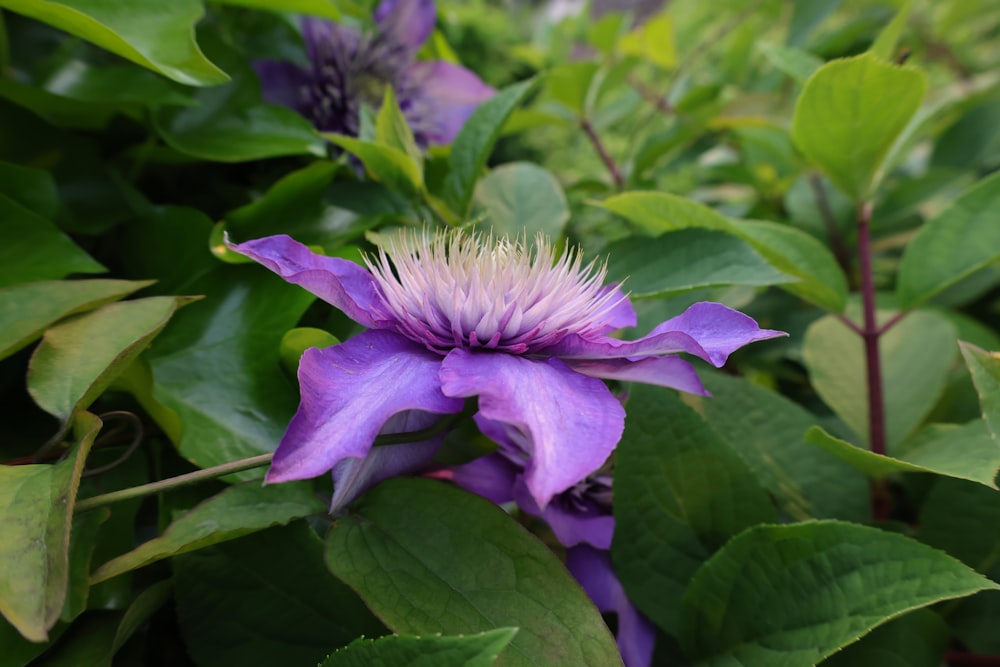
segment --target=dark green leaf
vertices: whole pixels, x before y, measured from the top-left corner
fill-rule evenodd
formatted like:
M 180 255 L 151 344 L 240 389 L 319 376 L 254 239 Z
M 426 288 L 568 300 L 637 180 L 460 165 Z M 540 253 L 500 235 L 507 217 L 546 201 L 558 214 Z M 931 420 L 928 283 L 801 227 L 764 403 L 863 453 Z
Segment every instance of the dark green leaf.
M 694 572 L 727 538 L 754 524 L 776 519 L 775 511 L 763 489 L 732 448 L 671 390 L 636 384 L 629 391 L 625 431 L 616 453 L 614 510 L 617 524 L 611 551 L 618 575 L 630 599 L 657 624 L 671 632 L 677 625 L 680 598 Z
M 47 281 L 19 284 L 0 289 L 0 321 L 6 322 L 4 328 L 0 329 L 0 359 L 9 356 L 39 337 L 46 328 L 64 317 L 100 306 L 123 297 L 151 284 L 150 281 L 98 280 L 77 280 L 73 281 Z
M 0 162 L 0 193 L 4 194 L 25 208 L 42 217 L 51 220 L 56 216 L 59 207 L 58 194 L 55 182 L 51 174 L 44 170 L 26 167 L 5 162 Z
M 810 667 L 875 627 L 910 610 L 988 589 L 1000 587 L 946 554 L 904 536 L 864 526 L 836 521 L 816 521 L 792 525 L 763 525 L 752 527 L 729 542 L 695 574 L 682 602 L 679 638 L 687 656 L 706 666 L 765 665 L 772 667 Z
M 0 613 L 30 641 L 46 641 L 50 630 L 58 618 L 63 607 L 68 585 L 70 532 L 76 493 L 87 455 L 102 424 L 98 417 L 82 412 L 78 418 L 77 444 L 67 458 L 55 465 L 0 466 Z
M 321 663 L 320 667 L 368 667 L 375 665 L 382 667 L 489 667 L 516 634 L 516 628 L 503 628 L 472 635 L 418 637 L 393 635 L 374 640 L 359 639 L 331 655 Z
M 941 667 L 950 638 L 949 628 L 940 616 L 927 609 L 918 609 L 886 623 L 821 663 L 825 667 Z
M 442 633 L 447 634 L 473 633 L 514 626 L 520 630 L 496 664 L 554 667 L 610 666 L 621 664 L 614 640 L 597 611 L 555 556 L 502 510 L 484 499 L 433 480 L 396 478 L 380 484 L 353 506 L 353 511 L 336 522 L 327 536 L 326 562 L 335 575 L 359 593 L 373 611 L 395 632 L 410 634 Z
M 512 238 L 523 235 L 530 242 L 536 234 L 541 233 L 552 240 L 560 237 L 570 216 L 569 206 L 560 184 L 550 172 L 535 164 L 523 162 L 505 164 L 493 170 L 477 184 L 473 205 L 474 217 L 481 217 L 484 223 L 498 235 Z
M 233 539 L 274 526 L 287 524 L 292 520 L 326 512 L 326 504 L 315 496 L 307 483 L 297 483 L 263 486 L 258 481 L 251 481 L 225 490 L 200 504 L 172 522 L 162 535 L 146 542 L 135 549 L 100 566 L 91 574 L 91 583 L 95 584 L 157 561 Z
M 535 87 L 536 79 L 531 79 L 510 86 L 498 92 L 494 97 L 480 105 L 467 120 L 453 142 L 449 159 L 449 171 L 444 184 L 444 199 L 459 217 L 464 218 L 468 212 L 476 183 L 505 123 L 512 113 Z

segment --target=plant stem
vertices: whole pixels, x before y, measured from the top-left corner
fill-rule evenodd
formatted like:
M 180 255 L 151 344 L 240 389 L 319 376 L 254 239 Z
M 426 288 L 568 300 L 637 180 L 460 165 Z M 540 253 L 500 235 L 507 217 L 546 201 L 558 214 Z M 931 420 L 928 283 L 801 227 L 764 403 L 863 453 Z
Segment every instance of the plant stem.
M 592 124 L 588 118 L 584 117 L 580 120 L 581 127 L 601 159 L 609 173 L 617 190 L 620 191 L 624 190 L 625 184 L 620 171 L 597 134 Z
M 854 283 L 851 267 L 851 263 L 848 249 L 844 241 L 828 199 L 823 183 L 818 174 L 810 174 L 808 181 L 815 197 L 816 203 L 827 230 L 828 241 L 836 259 L 850 284 Z
M 1000 667 L 1000 656 L 981 655 L 956 651 L 948 651 L 945 657 L 946 664 L 952 667 L 973 667 L 977 666 L 986 667 Z
M 863 309 L 863 321 L 861 335 L 864 342 L 868 399 L 870 449 L 874 454 L 887 455 L 886 425 L 879 342 L 881 332 L 877 324 L 875 290 L 873 278 L 870 233 L 872 206 L 871 202 L 862 202 L 858 207 L 858 250 L 861 279 L 861 293 Z M 886 480 L 872 481 L 872 503 L 873 517 L 877 520 L 887 519 L 889 515 L 889 496 Z

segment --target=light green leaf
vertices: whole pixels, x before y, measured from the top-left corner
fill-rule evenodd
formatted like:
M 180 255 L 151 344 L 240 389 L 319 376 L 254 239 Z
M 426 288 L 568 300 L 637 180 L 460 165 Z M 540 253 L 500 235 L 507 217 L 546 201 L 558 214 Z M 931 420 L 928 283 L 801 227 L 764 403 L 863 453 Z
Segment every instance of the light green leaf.
M 952 205 L 923 225 L 915 236 L 907 245 L 900 264 L 897 287 L 901 308 L 911 308 L 1000 258 L 1000 225 L 996 224 L 995 210 L 1000 206 L 1000 172 L 984 179 L 962 194 Z
M 708 287 L 739 285 L 764 286 L 785 283 L 796 279 L 775 269 L 748 244 L 738 237 L 726 233 L 701 229 L 685 229 L 664 234 L 654 239 L 635 237 L 613 243 L 605 248 L 608 255 L 608 279 L 617 282 L 625 281 L 625 288 L 636 298 L 662 297 Z
M 871 53 L 829 62 L 816 71 L 806 83 L 796 105 L 793 121 L 792 135 L 800 150 L 821 168 L 834 183 L 855 201 L 868 200 L 875 185 L 876 173 L 894 141 L 918 109 L 926 89 L 926 76 L 917 69 L 886 64 Z
M 375 665 L 382 667 L 488 667 L 494 663 L 500 653 L 510 642 L 517 632 L 517 628 L 502 628 L 476 634 L 456 636 L 432 636 L 428 637 L 392 635 L 373 640 L 359 638 L 346 647 L 335 652 L 321 663 L 319 667 L 368 667 Z
M 448 160 L 449 170 L 443 185 L 443 198 L 461 219 L 467 215 L 477 181 L 506 121 L 536 85 L 538 79 L 530 79 L 510 86 L 500 91 L 492 98 L 481 104 L 471 115 L 457 135 L 452 145 Z
M 396 100 L 392 87 L 386 87 L 383 101 L 376 116 L 375 127 L 375 142 L 400 150 L 408 156 L 417 166 L 419 171 L 423 171 L 423 155 L 416 143 L 411 129 Z
M 335 523 L 327 536 L 326 561 L 332 572 L 359 593 L 371 609 L 395 632 L 409 634 L 464 634 L 509 627 L 521 628 L 496 664 L 505 666 L 552 665 L 608 667 L 622 664 L 613 638 L 595 608 L 553 553 L 504 512 L 489 501 L 434 480 L 396 478 L 382 483 L 352 506 L 352 511 Z
M 341 20 L 341 13 L 336 4 L 331 0 L 208 0 L 213 3 L 247 7 L 278 12 L 292 12 L 317 16 L 336 21 Z
M 215 85 L 229 80 L 226 74 L 205 58 L 194 39 L 194 27 L 205 12 L 199 0 L 172 0 L 168 3 L 152 0 L 0 0 L 0 7 L 28 16 L 75 35 L 181 83 L 197 86 Z
M 29 640 L 37 642 L 47 641 L 49 631 L 58 619 L 66 596 L 69 572 L 69 543 L 75 497 L 88 452 L 103 423 L 90 413 L 80 413 L 77 422 L 76 444 L 65 460 L 53 465 L 0 466 L 0 613 Z
M 674 68 L 677 64 L 674 22 L 669 13 L 665 11 L 643 22 L 636 28 L 618 40 L 617 48 L 620 53 L 633 56 L 667 70 Z
M 172 522 L 162 535 L 146 542 L 135 549 L 101 565 L 90 575 L 92 585 L 155 562 L 271 527 L 286 524 L 295 519 L 326 513 L 326 504 L 313 494 L 310 484 L 304 483 L 292 483 L 263 486 L 257 481 L 253 481 L 228 488 L 198 505 Z
M 16 283 L 61 278 L 72 273 L 101 273 L 106 271 L 105 267 L 93 259 L 53 224 L 5 195 L 0 194 L 0 287 Z
M 894 17 L 880 33 L 870 48 L 871 53 L 886 61 L 894 61 L 896 48 L 908 20 L 912 4 L 911 0 L 904 0 Z
M 804 232 L 774 223 L 753 221 L 734 221 L 704 205 L 672 194 L 653 192 L 630 192 L 609 198 L 600 204 L 605 208 L 630 220 L 652 235 L 680 229 L 694 228 L 726 232 L 746 241 L 777 270 L 799 280 L 783 283 L 779 287 L 835 313 L 843 309 L 847 294 L 846 281 L 834 257 L 822 244 Z
M 77 410 L 85 408 L 106 389 L 116 376 L 128 366 L 163 328 L 177 309 L 190 300 L 180 297 L 152 297 L 144 299 L 111 304 L 48 329 L 32 356 L 27 377 L 28 391 L 39 406 L 66 423 Z
M 879 338 L 885 406 L 887 442 L 890 447 L 899 442 L 917 427 L 935 404 L 945 385 L 955 354 L 956 333 L 953 325 L 944 317 L 932 311 L 918 311 L 908 315 Z M 826 316 L 813 323 L 806 332 L 803 349 L 803 360 L 809 372 L 810 381 L 822 399 L 864 442 L 868 441 L 868 407 L 865 356 L 861 337 L 834 316 Z
M 731 536 L 754 524 L 774 520 L 777 515 L 767 495 L 731 445 L 724 440 L 671 390 L 636 384 L 629 391 L 625 432 L 616 452 L 614 513 L 617 524 L 611 549 L 616 571 L 630 599 L 653 621 L 671 632 L 677 627 L 679 600 L 696 569 Z
M 64 317 L 101 306 L 150 285 L 153 281 L 102 280 L 46 281 L 19 284 L 0 289 L 0 321 L 6 323 L 0 331 L 0 359 L 10 355 L 39 337 L 46 328 Z
M 968 367 L 978 394 L 982 413 L 994 440 L 1000 443 L 1000 356 L 963 341 L 959 341 L 959 346 L 965 362 Z
M 816 425 L 806 432 L 805 441 L 817 446 L 874 478 L 879 478 L 898 472 L 913 472 L 937 474 L 968 480 L 997 489 L 994 480 L 1000 465 L 1000 447 L 990 437 L 983 422 L 975 421 L 960 427 L 953 425 L 939 425 L 928 427 L 897 457 L 875 454 L 831 435 Z
M 505 164 L 493 170 L 477 184 L 473 206 L 474 217 L 481 217 L 483 221 L 495 234 L 512 238 L 524 235 L 529 242 L 540 232 L 550 239 L 555 239 L 561 236 L 570 217 L 570 210 L 561 186 L 552 173 L 535 164 L 526 162 L 515 162 Z
M 325 330 L 309 327 L 292 328 L 283 336 L 280 345 L 280 358 L 282 366 L 288 374 L 294 376 L 297 372 L 301 356 L 308 349 L 313 347 L 324 348 L 339 344 L 340 340 Z
M 818 69 L 822 66 L 824 61 L 820 58 L 807 51 L 789 46 L 766 42 L 761 44 L 757 47 L 771 63 L 775 67 L 793 78 L 799 83 L 803 83 Z
M 329 141 L 344 149 L 359 159 L 374 179 L 410 198 L 416 198 L 424 191 L 424 185 L 422 168 L 412 157 L 402 150 L 385 144 L 368 142 L 344 135 L 324 134 Z
M 906 537 L 865 526 L 836 521 L 817 521 L 790 525 L 760 525 L 748 529 L 728 543 L 696 573 L 683 599 L 678 638 L 688 657 L 707 667 L 734 665 L 767 665 L 771 667 L 810 667 L 885 622 L 908 611 L 948 599 L 966 596 L 977 591 L 1000 587 L 944 553 Z

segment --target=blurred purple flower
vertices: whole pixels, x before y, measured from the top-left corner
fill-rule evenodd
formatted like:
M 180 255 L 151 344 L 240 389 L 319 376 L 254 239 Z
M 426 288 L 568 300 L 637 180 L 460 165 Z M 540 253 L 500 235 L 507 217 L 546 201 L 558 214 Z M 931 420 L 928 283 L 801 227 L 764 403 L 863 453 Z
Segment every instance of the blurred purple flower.
M 396 415 L 457 414 L 469 397 L 478 397 L 477 425 L 489 436 L 513 438 L 525 463 L 524 482 L 530 496 L 541 509 L 601 466 L 618 443 L 624 426 L 624 409 L 600 378 L 644 382 L 701 394 L 706 393 L 693 368 L 676 354 L 685 351 L 720 367 L 731 352 L 751 342 L 779 336 L 781 332 L 760 329 L 753 319 L 718 303 L 697 303 L 635 342 L 607 337 L 608 332 L 636 324 L 636 315 L 626 296 L 616 286 L 604 286 L 605 269 L 586 264 L 569 247 L 557 261 L 549 243 L 539 236 L 533 250 L 527 242 L 489 239 L 461 233 L 433 237 L 427 234 L 397 238 L 363 267 L 347 260 L 318 255 L 286 235 L 273 236 L 230 246 L 327 301 L 369 330 L 333 347 L 308 349 L 299 365 L 301 404 L 278 448 L 266 479 L 269 483 L 309 478 L 332 470 L 336 479 L 347 465 L 358 483 L 335 504 L 336 509 L 377 481 L 402 470 L 393 460 L 410 456 L 405 468 L 415 471 L 431 460 L 433 444 L 419 443 L 425 456 L 415 458 L 410 444 L 378 448 L 379 466 L 366 461 L 377 435 Z
M 546 520 L 559 542 L 567 547 L 566 566 L 602 613 L 614 612 L 618 618 L 617 644 L 626 667 L 649 667 L 655 643 L 655 627 L 628 599 L 614 572 L 609 552 L 614 530 L 614 519 L 612 515 L 612 477 L 609 470 L 601 468 L 577 484 L 552 498 L 551 502 L 543 509 L 536 504 L 524 483 L 523 455 L 512 431 L 497 423 L 489 435 L 500 444 L 498 452 L 475 460 L 467 464 L 435 473 L 435 477 L 449 479 L 460 486 L 500 504 L 515 502 L 526 512 Z
M 350 27 L 313 18 L 303 19 L 303 34 L 311 64 L 304 68 L 289 62 L 259 61 L 254 66 L 261 80 L 265 101 L 292 108 L 307 118 L 321 131 L 358 136 L 361 106 L 380 107 L 386 86 L 391 86 L 419 146 L 451 143 L 466 120 L 479 104 L 492 96 L 495 92 L 471 72 L 458 65 L 442 61 L 415 61 L 415 55 L 434 29 L 435 8 L 433 0 L 383 0 L 374 13 L 378 30 L 370 36 Z

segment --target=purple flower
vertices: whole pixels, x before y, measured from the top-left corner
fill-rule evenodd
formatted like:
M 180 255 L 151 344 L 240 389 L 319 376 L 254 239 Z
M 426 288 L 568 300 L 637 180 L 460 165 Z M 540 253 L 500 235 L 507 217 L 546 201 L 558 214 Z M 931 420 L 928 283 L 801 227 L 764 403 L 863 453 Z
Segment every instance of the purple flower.
M 565 565 L 602 613 L 614 612 L 618 618 L 617 644 L 626 667 L 649 667 L 655 644 L 655 627 L 628 599 L 614 572 L 609 552 L 614 529 L 614 519 L 612 515 L 612 477 L 609 470 L 602 468 L 557 496 L 542 510 L 527 491 L 518 445 L 509 428 L 491 435 L 500 445 L 498 452 L 475 460 L 467 464 L 439 472 L 435 476 L 451 480 L 460 486 L 500 504 L 515 502 L 527 513 L 545 519 L 560 543 L 567 547 Z
M 540 236 L 532 250 L 529 243 L 457 233 L 435 237 L 426 233 L 395 239 L 364 267 L 343 259 L 318 255 L 286 235 L 275 236 L 230 246 L 343 311 L 369 330 L 333 347 L 305 351 L 299 365 L 301 404 L 276 452 L 266 481 L 277 482 L 308 478 L 333 470 L 336 479 L 346 465 L 367 470 L 350 477 L 360 480 L 340 504 L 384 476 L 381 466 L 411 450 L 409 444 L 377 448 L 382 464 L 365 466 L 376 436 L 399 415 L 436 415 L 460 413 L 467 399 L 478 396 L 477 424 L 488 436 L 512 438 L 524 460 L 524 485 L 540 509 L 598 469 L 613 451 L 623 431 L 624 409 L 600 378 L 645 382 L 701 394 L 706 393 L 693 368 L 676 354 L 686 351 L 719 367 L 737 347 L 784 334 L 759 328 L 751 318 L 717 303 L 697 303 L 635 342 L 610 338 L 607 333 L 636 323 L 636 315 L 626 296 L 617 287 L 603 285 L 605 270 L 583 260 L 568 247 L 557 261 L 549 244 Z M 420 469 L 417 460 L 409 461 L 408 469 Z M 425 453 L 434 446 L 422 442 Z
M 386 87 L 391 86 L 420 146 L 451 143 L 466 120 L 479 104 L 492 96 L 495 91 L 464 67 L 441 61 L 415 61 L 415 54 L 433 31 L 435 19 L 435 7 L 432 0 L 383 0 L 374 13 L 378 31 L 370 36 L 349 27 L 311 18 L 303 20 L 303 33 L 311 66 L 304 68 L 288 62 L 264 61 L 255 63 L 266 101 L 292 108 L 307 118 L 321 131 L 358 136 L 361 106 L 366 105 L 376 108 L 381 104 Z

